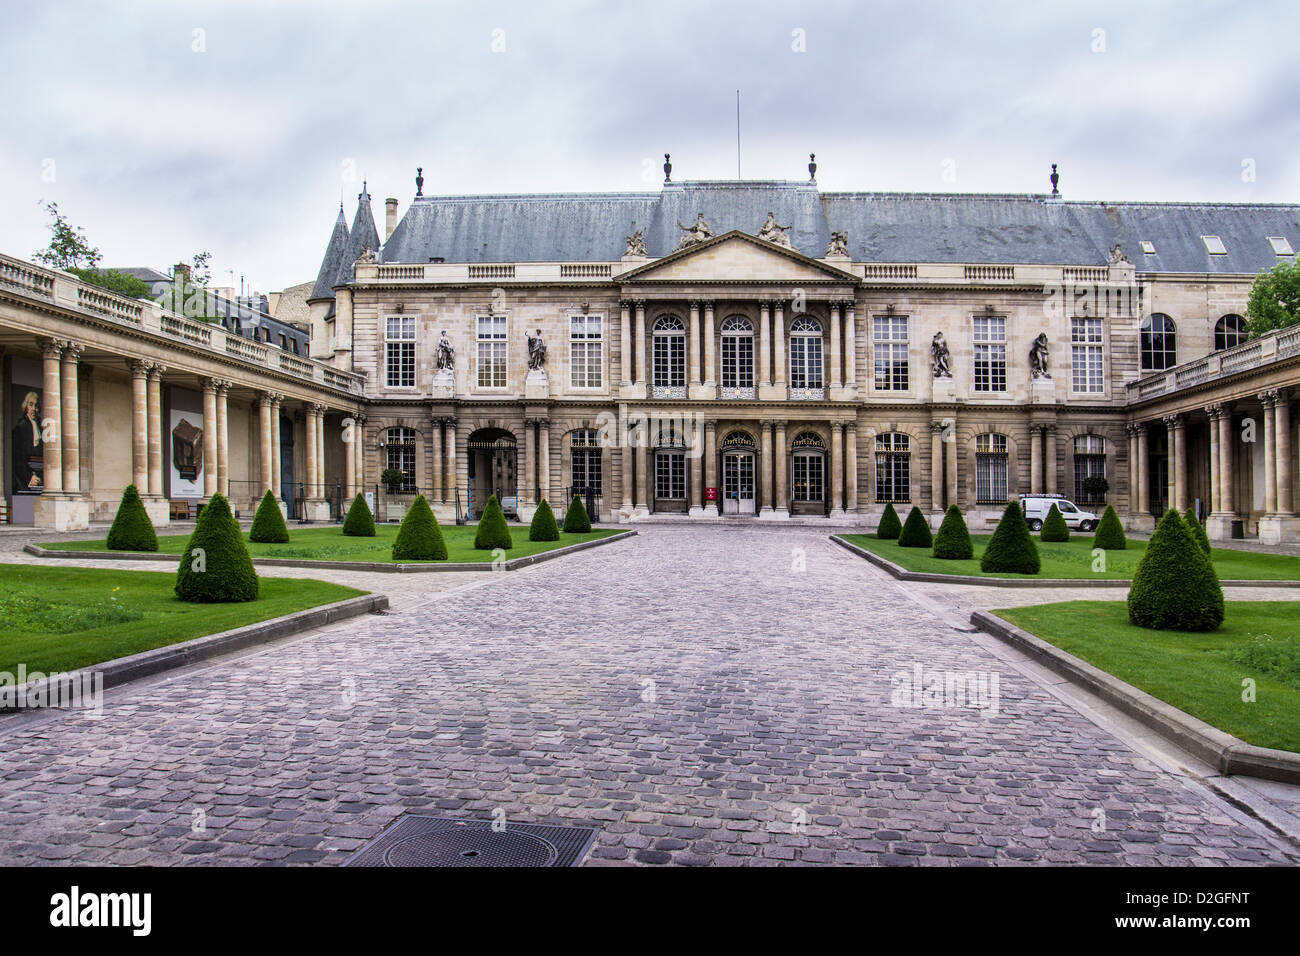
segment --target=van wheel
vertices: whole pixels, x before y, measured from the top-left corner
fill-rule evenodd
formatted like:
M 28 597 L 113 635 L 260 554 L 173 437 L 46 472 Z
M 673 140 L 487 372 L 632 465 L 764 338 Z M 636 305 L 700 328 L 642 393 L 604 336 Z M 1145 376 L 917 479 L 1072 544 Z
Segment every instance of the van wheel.
M 1028 523 L 1029 530 L 1036 532 L 1041 530 L 1042 526 L 1042 521 L 1038 519 L 1031 519 Z
M 1080 523 L 1079 530 L 1083 532 L 1092 532 L 1094 529 L 1093 523 L 1089 521 L 1084 521 Z

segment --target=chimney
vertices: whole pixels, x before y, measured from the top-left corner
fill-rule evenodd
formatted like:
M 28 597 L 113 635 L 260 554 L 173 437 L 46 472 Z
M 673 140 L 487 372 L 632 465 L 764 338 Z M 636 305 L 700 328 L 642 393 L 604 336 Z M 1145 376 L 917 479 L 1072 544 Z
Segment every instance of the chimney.
M 397 222 L 397 215 L 398 199 L 389 197 L 385 200 L 386 209 L 386 227 L 385 242 L 390 237 L 395 229 Z
M 188 284 L 191 274 L 189 265 L 185 263 L 178 263 L 174 265 L 173 274 L 174 279 L 182 280 Z

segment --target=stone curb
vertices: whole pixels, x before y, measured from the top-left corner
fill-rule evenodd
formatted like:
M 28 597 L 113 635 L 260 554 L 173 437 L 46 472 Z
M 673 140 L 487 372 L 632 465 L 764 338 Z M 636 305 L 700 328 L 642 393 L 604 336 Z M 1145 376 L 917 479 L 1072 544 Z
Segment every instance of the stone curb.
M 933 583 L 998 587 L 1051 588 L 1088 588 L 1131 587 L 1131 579 L 1044 579 L 1030 578 L 1018 579 L 956 575 L 910 571 L 836 535 L 831 535 L 830 540 L 886 571 L 897 579 Z M 1291 588 L 1300 587 L 1300 581 L 1283 580 L 1221 580 L 1220 585 L 1227 587 L 1272 587 Z
M 976 611 L 970 616 L 973 625 L 1023 652 L 1039 663 L 1089 691 L 1150 728 L 1163 737 L 1218 770 L 1223 775 L 1243 775 L 1290 783 L 1300 783 L 1300 753 L 1251 745 L 1133 686 L 1028 632 L 986 611 Z
M 492 562 L 441 563 L 399 563 L 336 561 L 309 559 L 259 558 L 253 560 L 255 566 L 287 567 L 394 573 L 485 571 L 495 570 Z M 22 551 L 39 557 L 100 560 L 151 561 L 165 560 L 179 562 L 181 556 L 155 553 L 84 551 L 49 549 L 33 544 L 26 544 Z M 503 566 L 505 570 L 513 570 L 594 547 L 622 540 L 638 533 L 630 530 L 605 537 L 506 561 Z
M 146 651 L 57 675 L 58 683 L 66 688 L 83 681 L 91 682 L 97 674 L 102 680 L 102 688 L 107 689 L 158 673 L 199 662 L 234 651 L 270 642 L 328 624 L 387 609 L 390 601 L 385 595 L 369 594 L 312 608 L 238 628 Z M 0 698 L 25 696 L 34 689 L 41 689 L 48 700 L 55 695 L 54 677 L 46 677 L 0 692 Z M 28 709 L 0 699 L 0 714 Z

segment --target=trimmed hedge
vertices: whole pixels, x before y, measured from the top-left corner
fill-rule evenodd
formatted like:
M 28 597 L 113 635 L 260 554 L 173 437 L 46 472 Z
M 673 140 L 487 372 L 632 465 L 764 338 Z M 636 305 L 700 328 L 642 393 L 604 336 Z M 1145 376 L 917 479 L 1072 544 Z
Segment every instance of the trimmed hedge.
M 422 493 L 418 494 L 404 517 L 392 547 L 393 560 L 406 561 L 447 560 L 448 550 L 436 518 Z
M 1053 502 L 1045 519 L 1040 532 L 1040 539 L 1045 542 L 1068 542 L 1070 538 L 1070 530 L 1057 506 Z
M 565 516 L 563 527 L 564 533 L 586 533 L 591 531 L 591 523 L 590 518 L 580 497 L 575 495 L 570 503 Z
M 346 536 L 371 537 L 376 536 L 376 525 L 372 514 L 365 500 L 364 493 L 359 492 L 350 506 L 342 526 L 342 534 Z
M 156 533 L 135 484 L 129 484 L 124 490 L 120 504 L 107 537 L 107 549 L 112 550 L 146 552 L 158 552 L 158 543 Z
M 898 547 L 930 548 L 933 544 L 933 537 L 927 521 L 918 507 L 913 506 L 902 528 L 898 538 Z
M 554 541 L 559 540 L 560 534 L 553 512 L 548 502 L 543 498 L 540 502 L 531 522 L 529 530 L 529 541 Z
M 1224 599 L 1222 589 L 1211 561 L 1178 511 L 1170 508 L 1160 520 L 1135 571 L 1127 602 L 1129 621 L 1135 625 L 1150 629 L 1201 632 L 1216 630 L 1224 619 Z
M 249 534 L 249 541 L 264 543 L 285 543 L 289 541 L 289 532 L 277 500 L 271 491 L 267 489 L 258 507 Z
M 969 559 L 973 557 L 973 545 L 966 522 L 959 507 L 954 504 L 949 507 L 934 539 L 933 557 L 943 559 Z
M 892 503 L 888 503 L 882 516 L 876 534 L 876 538 L 884 540 L 897 540 L 902 530 L 902 524 Z
M 1105 550 L 1126 550 L 1127 543 L 1121 522 L 1113 506 L 1108 505 L 1100 521 L 1096 532 L 1094 536 L 1093 547 Z
M 176 594 L 184 601 L 207 603 L 228 603 L 254 601 L 258 596 L 260 584 L 237 521 L 232 514 L 227 498 L 216 493 L 202 510 L 181 559 L 175 587 Z
M 490 495 L 477 527 L 474 545 L 478 550 L 493 550 L 497 548 L 508 550 L 513 547 L 511 535 L 496 495 Z
M 1194 538 L 1208 557 L 1212 554 L 1211 546 L 1204 526 L 1197 517 L 1193 508 L 1189 507 L 1183 516 Z
M 1018 502 L 1009 502 L 1002 517 L 981 558 L 981 570 L 986 572 L 1035 574 L 1039 573 L 1041 566 L 1040 557 Z

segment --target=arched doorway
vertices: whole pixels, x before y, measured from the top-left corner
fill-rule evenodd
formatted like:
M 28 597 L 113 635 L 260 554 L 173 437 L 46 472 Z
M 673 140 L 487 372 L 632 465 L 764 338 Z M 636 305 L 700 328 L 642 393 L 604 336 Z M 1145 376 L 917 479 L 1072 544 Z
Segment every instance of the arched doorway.
M 756 445 L 753 437 L 744 431 L 733 431 L 725 436 L 720 445 L 722 485 L 722 514 L 727 515 L 753 515 L 756 511 Z
M 687 448 L 683 434 L 674 421 L 659 421 L 656 426 L 652 425 L 654 484 L 652 490 L 652 510 L 656 513 L 688 513 L 689 489 Z
M 502 507 L 508 514 L 517 512 L 517 441 L 512 432 L 500 428 L 482 428 L 471 432 L 467 441 L 468 496 L 467 509 L 473 519 L 480 517 L 489 497 L 495 494 Z
M 824 515 L 829 514 L 827 489 L 826 446 L 821 436 L 811 431 L 798 433 L 791 444 L 791 513 L 798 515 Z

